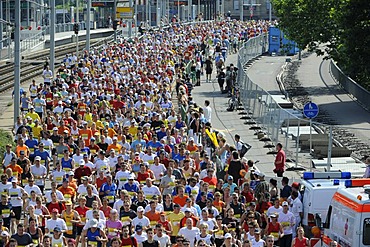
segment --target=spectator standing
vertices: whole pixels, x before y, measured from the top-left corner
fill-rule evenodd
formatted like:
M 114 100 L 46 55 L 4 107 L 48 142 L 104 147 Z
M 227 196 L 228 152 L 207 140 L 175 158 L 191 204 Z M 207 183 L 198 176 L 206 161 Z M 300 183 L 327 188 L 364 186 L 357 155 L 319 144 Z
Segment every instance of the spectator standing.
M 276 146 L 277 153 L 275 159 L 274 165 L 275 165 L 274 173 L 276 173 L 278 177 L 283 177 L 283 174 L 285 170 L 286 156 L 286 155 L 282 148 L 283 148 L 282 144 L 280 143 L 279 142 Z

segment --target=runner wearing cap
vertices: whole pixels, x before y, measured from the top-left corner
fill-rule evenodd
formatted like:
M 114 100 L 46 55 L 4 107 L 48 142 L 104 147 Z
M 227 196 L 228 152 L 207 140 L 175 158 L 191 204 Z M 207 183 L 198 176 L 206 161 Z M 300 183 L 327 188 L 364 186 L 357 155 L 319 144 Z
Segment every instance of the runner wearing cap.
M 67 245 L 67 241 L 65 237 L 63 236 L 61 228 L 57 226 L 53 230 L 53 232 L 51 236 L 51 245 L 54 246 L 62 247 Z
M 138 245 L 141 246 L 143 242 L 147 240 L 147 234 L 144 230 L 143 232 L 143 226 L 141 225 L 136 225 L 135 228 L 135 232 L 133 236 L 137 241 Z
M 67 226 L 64 220 L 58 217 L 58 214 L 59 212 L 57 208 L 54 208 L 50 211 L 51 215 L 51 219 L 49 219 L 46 221 L 45 232 L 47 235 L 48 233 L 53 234 L 55 227 L 59 227 L 62 231 L 66 231 L 67 230 Z
M 12 206 L 12 210 L 14 214 L 13 216 L 12 214 L 12 223 L 11 230 L 15 231 L 16 226 L 18 225 L 20 221 L 23 208 L 23 200 L 29 196 L 24 190 L 24 189 L 17 185 L 18 183 L 18 179 L 14 177 L 13 177 L 11 183 L 12 181 L 12 187 L 9 188 L 8 192 L 10 196 L 10 198 L 9 202 Z
M 91 219 L 89 222 L 89 228 L 86 230 L 84 230 L 81 237 L 82 237 L 82 246 L 85 246 L 87 240 L 87 245 L 90 246 L 92 246 L 101 247 L 103 243 L 107 242 L 108 240 L 104 231 L 98 228 L 98 223 L 99 223 L 97 219 Z
M 66 208 L 61 214 L 61 218 L 64 219 L 65 223 L 66 223 L 67 229 L 64 234 L 64 235 L 67 239 L 67 240 L 76 238 L 76 233 L 74 230 L 75 224 L 80 222 L 80 217 L 77 211 L 73 209 L 72 205 L 72 201 L 68 200 L 67 200 L 65 204 Z
M 133 220 L 132 218 L 132 227 L 137 227 L 135 226 L 139 225 L 143 228 L 146 228 L 150 226 L 150 221 L 144 214 L 145 209 L 141 206 L 140 205 L 137 209 L 137 218 L 136 216 Z
M 47 168 L 43 165 L 41 163 L 41 158 L 40 156 L 36 156 L 34 161 L 34 165 L 31 166 L 30 171 L 33 176 L 35 180 L 35 184 L 39 187 L 42 193 L 43 193 L 45 185 L 45 180 L 47 176 Z

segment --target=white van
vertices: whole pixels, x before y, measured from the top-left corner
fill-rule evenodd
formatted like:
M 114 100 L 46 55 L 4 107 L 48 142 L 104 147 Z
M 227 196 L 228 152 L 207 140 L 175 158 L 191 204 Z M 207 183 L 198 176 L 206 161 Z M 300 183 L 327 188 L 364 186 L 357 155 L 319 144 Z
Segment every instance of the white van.
M 345 187 L 340 187 L 334 195 L 329 207 L 325 224 L 324 225 L 324 234 L 322 240 L 323 246 L 329 246 L 330 242 L 334 240 L 342 247 L 346 247 L 353 246 L 357 247 L 370 246 L 370 198 L 369 200 L 370 192 L 370 179 L 354 179 L 345 181 Z
M 305 230 L 306 235 L 311 236 L 311 228 L 315 226 L 321 227 L 321 221 L 326 219 L 327 212 L 333 196 L 339 187 L 344 187 L 346 180 L 351 178 L 351 173 L 347 172 L 303 172 L 303 179 L 301 183 L 300 191 L 303 197 L 302 201 L 303 207 L 303 215 L 302 224 Z

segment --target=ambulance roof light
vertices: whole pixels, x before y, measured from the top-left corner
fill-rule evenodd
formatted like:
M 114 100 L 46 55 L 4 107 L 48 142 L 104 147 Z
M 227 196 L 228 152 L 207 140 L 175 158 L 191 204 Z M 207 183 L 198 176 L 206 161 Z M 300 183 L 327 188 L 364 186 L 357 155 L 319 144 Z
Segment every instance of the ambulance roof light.
M 349 172 L 304 172 L 303 174 L 303 178 L 304 180 L 315 179 L 350 179 L 351 177 L 351 173 Z
M 370 185 L 370 179 L 362 178 L 364 179 L 353 179 L 345 180 L 345 186 L 346 188 L 353 187 L 364 187 L 366 185 Z
M 352 180 L 346 180 L 345 182 L 345 186 L 346 188 L 351 187 L 352 187 Z

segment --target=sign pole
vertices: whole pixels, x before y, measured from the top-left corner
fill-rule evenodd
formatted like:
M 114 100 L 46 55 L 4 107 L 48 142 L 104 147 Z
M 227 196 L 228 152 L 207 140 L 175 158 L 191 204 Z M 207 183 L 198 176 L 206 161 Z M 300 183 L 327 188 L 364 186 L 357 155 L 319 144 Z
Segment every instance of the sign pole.
M 315 103 L 310 102 L 306 104 L 305 103 L 303 110 L 303 112 L 304 116 L 310 119 L 310 148 L 309 152 L 310 158 L 310 170 L 311 172 L 313 167 L 312 164 L 312 119 L 316 117 L 317 116 L 319 112 L 319 108 L 318 107 Z
M 310 171 L 312 171 L 312 120 L 310 117 L 310 153 L 309 151 L 310 157 Z

